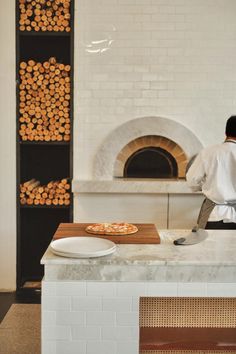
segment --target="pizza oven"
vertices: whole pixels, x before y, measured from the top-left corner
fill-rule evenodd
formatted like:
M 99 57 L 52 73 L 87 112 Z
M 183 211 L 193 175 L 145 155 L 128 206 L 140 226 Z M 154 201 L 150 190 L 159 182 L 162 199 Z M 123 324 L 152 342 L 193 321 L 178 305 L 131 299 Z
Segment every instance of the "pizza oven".
M 201 143 L 196 136 L 186 126 L 167 118 L 152 116 L 132 119 L 122 124 L 118 124 L 108 135 L 105 131 L 103 141 L 99 144 L 91 162 L 92 178 L 83 180 L 73 181 L 74 203 L 74 222 L 115 222 L 127 221 L 131 223 L 153 223 L 159 228 L 188 228 L 192 226 L 196 219 L 202 197 L 201 195 L 192 195 L 191 191 L 186 184 L 185 175 L 187 166 L 192 157 L 198 153 L 202 147 Z
M 186 127 L 177 122 L 167 118 L 157 117 L 144 117 L 131 120 L 113 130 L 106 138 L 95 156 L 93 174 L 96 179 L 103 180 L 118 178 L 128 179 L 133 178 L 142 179 L 146 178 L 155 179 L 168 179 L 173 180 L 185 178 L 187 164 L 195 154 L 199 152 L 202 146 L 197 137 Z

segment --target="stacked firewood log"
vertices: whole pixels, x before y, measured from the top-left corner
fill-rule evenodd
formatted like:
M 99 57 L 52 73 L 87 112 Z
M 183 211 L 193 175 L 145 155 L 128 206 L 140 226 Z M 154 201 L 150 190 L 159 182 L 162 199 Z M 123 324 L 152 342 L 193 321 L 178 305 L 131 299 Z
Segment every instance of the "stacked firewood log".
M 23 205 L 56 205 L 54 206 L 61 205 L 66 205 L 66 206 L 70 205 L 70 184 L 67 178 L 61 180 L 55 181 L 51 181 L 46 185 L 41 185 L 39 180 L 33 179 L 20 184 L 20 204 Z
M 27 62 L 21 62 L 19 71 L 20 77 L 19 91 L 20 99 L 19 107 L 20 119 L 19 133 L 23 141 L 70 141 L 70 135 L 70 74 L 71 66 L 56 62 L 56 57 L 51 57 L 49 60 L 42 63 L 31 60 Z
M 59 31 L 64 32 L 62 31 L 70 32 L 70 0 L 19 0 L 20 16 L 19 23 L 19 27 L 20 31 L 53 31 L 57 32 Z

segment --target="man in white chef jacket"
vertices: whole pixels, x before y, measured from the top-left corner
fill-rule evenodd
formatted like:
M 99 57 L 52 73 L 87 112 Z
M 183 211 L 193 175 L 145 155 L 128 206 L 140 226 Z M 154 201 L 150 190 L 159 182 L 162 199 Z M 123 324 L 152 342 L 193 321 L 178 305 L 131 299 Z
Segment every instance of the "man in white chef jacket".
M 232 116 L 227 120 L 225 132 L 226 136 L 225 141 L 220 144 L 208 147 L 204 149 L 199 153 L 187 172 L 186 177 L 189 186 L 195 191 L 201 191 L 206 196 L 201 208 L 198 219 L 198 228 L 217 229 L 236 229 L 236 116 Z

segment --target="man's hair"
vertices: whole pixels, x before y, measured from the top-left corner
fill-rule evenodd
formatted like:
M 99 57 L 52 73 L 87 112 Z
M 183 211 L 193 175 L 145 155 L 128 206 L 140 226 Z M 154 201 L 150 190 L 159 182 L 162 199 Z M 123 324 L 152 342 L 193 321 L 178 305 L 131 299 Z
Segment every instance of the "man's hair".
M 236 137 L 236 116 L 232 116 L 227 120 L 225 132 L 226 136 Z

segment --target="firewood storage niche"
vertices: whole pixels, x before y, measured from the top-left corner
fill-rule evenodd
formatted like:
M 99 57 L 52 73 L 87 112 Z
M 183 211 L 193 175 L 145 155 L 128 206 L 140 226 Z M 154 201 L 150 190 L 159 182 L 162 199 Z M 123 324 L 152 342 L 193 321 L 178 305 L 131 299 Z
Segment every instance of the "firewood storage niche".
M 60 222 L 72 222 L 72 202 L 70 196 L 70 185 L 72 177 L 72 140 L 73 106 L 73 70 L 74 0 L 56 1 L 34 1 L 16 0 L 16 50 L 17 108 L 16 112 L 17 122 L 17 245 L 17 290 L 24 290 L 27 284 L 39 284 L 43 274 L 43 268 L 40 264 L 40 260 Z

